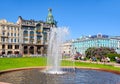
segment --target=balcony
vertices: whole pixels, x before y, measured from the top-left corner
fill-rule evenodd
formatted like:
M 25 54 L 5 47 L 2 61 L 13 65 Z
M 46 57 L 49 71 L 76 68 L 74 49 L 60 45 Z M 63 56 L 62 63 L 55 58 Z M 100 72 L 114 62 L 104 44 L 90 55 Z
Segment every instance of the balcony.
M 37 40 L 36 44 L 39 45 L 43 45 L 41 40 Z
M 30 34 L 30 36 L 34 36 L 34 34 Z
M 33 44 L 34 43 L 34 39 L 30 39 L 30 42 L 29 43 Z
M 6 29 L 2 29 L 2 32 L 6 32 L 7 30 Z
M 2 38 L 8 38 L 8 36 L 6 35 L 1 35 Z
M 42 35 L 40 34 L 38 34 L 36 35 L 42 37 Z
M 25 34 L 22 36 L 27 37 L 28 37 L 28 34 Z
M 39 40 L 36 42 L 41 44 L 41 41 Z
M 42 32 L 42 30 L 36 30 L 36 32 Z
M 28 41 L 28 38 L 24 38 L 24 41 Z

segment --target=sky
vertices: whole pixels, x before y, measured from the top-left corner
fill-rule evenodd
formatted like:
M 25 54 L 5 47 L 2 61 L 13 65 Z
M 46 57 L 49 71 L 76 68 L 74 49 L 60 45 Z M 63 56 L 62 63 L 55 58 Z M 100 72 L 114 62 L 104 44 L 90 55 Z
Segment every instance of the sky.
M 30 20 L 28 19 L 41 20 L 46 21 L 46 18 L 48 14 L 48 8 L 52 8 L 52 13 L 54 17 L 54 18 L 58 23 L 58 27 L 68 27 L 70 32 L 70 35 L 72 39 L 78 38 L 84 35 L 86 36 L 91 35 L 95 35 L 99 33 L 112 36 L 120 36 L 120 0 L 0 0 L 0 19 L 6 19 L 7 21 L 16 23 L 18 18 L 18 16 L 22 16 L 23 20 L 24 19 Z

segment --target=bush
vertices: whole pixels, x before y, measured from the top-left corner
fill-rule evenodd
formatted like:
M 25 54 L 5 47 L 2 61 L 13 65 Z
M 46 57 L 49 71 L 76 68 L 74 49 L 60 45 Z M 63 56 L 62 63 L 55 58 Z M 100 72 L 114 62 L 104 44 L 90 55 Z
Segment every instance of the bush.
M 120 59 L 120 54 L 115 54 L 111 53 L 106 55 L 108 57 L 109 57 L 111 61 L 116 61 L 115 58 L 115 57 L 119 57 Z
M 94 56 L 95 57 L 99 58 L 100 59 L 107 55 L 108 54 L 112 53 L 113 55 L 113 53 L 116 54 L 118 53 L 112 48 L 104 47 L 97 48 L 95 47 L 91 47 L 89 48 L 85 51 L 86 57 L 88 57 L 89 58 Z M 110 57 L 113 59 L 111 56 Z

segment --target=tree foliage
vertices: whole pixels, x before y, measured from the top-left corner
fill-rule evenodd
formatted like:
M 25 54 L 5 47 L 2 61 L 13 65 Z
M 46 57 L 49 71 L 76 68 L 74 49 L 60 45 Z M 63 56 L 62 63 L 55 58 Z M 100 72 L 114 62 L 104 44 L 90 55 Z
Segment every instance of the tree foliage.
M 111 61 L 116 61 L 115 57 L 116 57 L 120 58 L 120 54 L 111 53 L 109 54 L 105 55 L 111 59 Z
M 106 55 L 111 53 L 116 54 L 116 52 L 113 48 L 103 47 L 98 48 L 94 47 L 91 47 L 89 48 L 85 51 L 86 57 L 90 58 L 91 57 L 96 56 L 94 57 L 101 58 L 106 56 Z

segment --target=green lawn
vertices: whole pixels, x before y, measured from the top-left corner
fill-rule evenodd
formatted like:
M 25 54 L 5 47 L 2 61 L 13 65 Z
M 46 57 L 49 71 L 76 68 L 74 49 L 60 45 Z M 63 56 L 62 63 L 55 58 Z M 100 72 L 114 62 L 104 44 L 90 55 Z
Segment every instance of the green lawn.
M 0 70 L 4 70 L 16 68 L 29 67 L 44 66 L 46 66 L 46 61 L 48 60 L 44 57 L 32 57 L 34 58 L 30 57 L 31 58 L 27 57 L 23 57 L 25 58 L 0 58 Z M 120 71 L 120 67 L 115 67 L 111 65 L 97 64 L 90 63 L 80 62 L 73 62 L 65 60 L 62 61 L 62 66 L 70 66 L 85 67 L 100 68 L 112 70 L 115 70 Z
M 42 57 L 36 58 L 31 58 L 25 57 L 23 58 L 0 58 L 0 70 L 3 70 L 15 68 L 27 67 L 40 66 L 45 66 L 46 64 L 46 58 Z
M 120 67 L 115 67 L 111 65 L 101 64 L 93 63 L 79 62 L 76 61 L 74 64 L 70 63 L 70 61 L 68 61 L 64 60 L 62 63 L 63 66 L 68 66 L 75 65 L 77 67 L 83 67 L 94 68 L 98 68 L 111 70 L 120 71 Z

